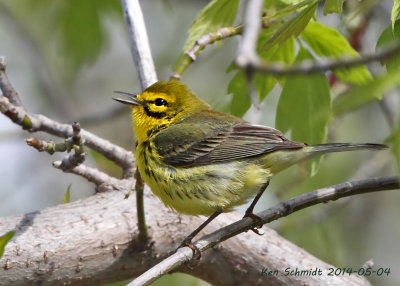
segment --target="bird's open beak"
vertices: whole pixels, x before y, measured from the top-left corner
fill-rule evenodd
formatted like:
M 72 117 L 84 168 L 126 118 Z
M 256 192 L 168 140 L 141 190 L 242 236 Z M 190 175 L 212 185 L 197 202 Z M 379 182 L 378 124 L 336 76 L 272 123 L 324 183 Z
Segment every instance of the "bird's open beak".
M 136 94 L 132 94 L 127 92 L 119 91 L 114 91 L 114 93 L 122 94 L 128 97 L 129 97 L 129 99 L 113 98 L 115 100 L 119 102 L 124 104 L 137 106 L 142 105 L 141 101 L 139 101 Z

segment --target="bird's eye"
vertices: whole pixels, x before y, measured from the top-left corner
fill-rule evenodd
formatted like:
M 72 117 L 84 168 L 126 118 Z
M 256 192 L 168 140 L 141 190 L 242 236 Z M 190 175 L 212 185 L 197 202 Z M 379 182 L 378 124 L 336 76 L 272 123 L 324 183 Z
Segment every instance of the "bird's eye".
M 156 106 L 164 106 L 162 105 L 166 106 L 167 105 L 167 101 L 161 98 L 157 98 L 154 102 Z

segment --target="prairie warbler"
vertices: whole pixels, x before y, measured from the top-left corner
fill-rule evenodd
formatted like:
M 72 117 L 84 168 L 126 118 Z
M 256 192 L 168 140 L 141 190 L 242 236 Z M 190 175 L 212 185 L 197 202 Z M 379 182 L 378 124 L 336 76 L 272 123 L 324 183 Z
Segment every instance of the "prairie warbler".
M 384 145 L 365 143 L 361 144 L 343 143 L 324 144 L 309 146 L 303 143 L 291 141 L 285 138 L 280 131 L 270 127 L 252 124 L 234 116 L 213 110 L 209 105 L 200 99 L 177 79 L 165 82 L 158 82 L 149 87 L 140 94 L 136 95 L 123 92 L 130 99 L 115 99 L 132 107 L 132 120 L 138 144 L 135 153 L 139 172 L 154 194 L 160 198 L 166 206 L 170 207 L 183 214 L 211 216 L 205 222 L 185 239 L 180 246 L 190 245 L 191 239 L 214 218 L 222 212 L 231 211 L 233 207 L 243 204 L 254 196 L 253 202 L 247 210 L 245 216 L 253 216 L 253 209 L 259 198 L 267 186 L 271 176 L 294 164 L 325 153 L 365 149 L 383 149 Z

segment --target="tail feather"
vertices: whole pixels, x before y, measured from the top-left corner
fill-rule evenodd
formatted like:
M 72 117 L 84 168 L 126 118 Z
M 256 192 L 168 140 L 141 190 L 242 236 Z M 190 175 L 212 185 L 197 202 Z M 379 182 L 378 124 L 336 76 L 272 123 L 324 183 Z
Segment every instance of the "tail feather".
M 326 144 L 320 144 L 309 146 L 311 153 L 316 153 L 316 155 L 320 153 L 322 154 L 326 153 L 337 152 L 347 151 L 360 150 L 366 149 L 375 150 L 379 150 L 388 148 L 388 146 L 387 145 L 371 143 L 328 143 Z
M 308 146 L 299 149 L 283 150 L 272 152 L 265 157 L 265 164 L 270 167 L 270 171 L 274 174 L 295 164 L 315 157 L 323 154 L 337 152 L 360 150 L 366 149 L 373 150 L 379 150 L 388 148 L 388 146 L 380 144 L 368 143 L 328 143 L 326 144 L 320 144 Z

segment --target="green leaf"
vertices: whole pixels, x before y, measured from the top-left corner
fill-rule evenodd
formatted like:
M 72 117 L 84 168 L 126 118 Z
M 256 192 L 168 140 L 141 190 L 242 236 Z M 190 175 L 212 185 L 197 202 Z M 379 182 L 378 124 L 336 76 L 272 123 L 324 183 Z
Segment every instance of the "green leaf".
M 235 19 L 238 7 L 239 0 L 213 0 L 201 11 L 194 22 L 191 26 L 189 30 L 189 36 L 185 44 L 184 43 L 183 53 L 187 52 L 194 44 L 196 40 L 203 35 L 211 32 L 215 32 L 219 28 L 230 26 L 232 26 L 233 22 Z
M 231 103 L 231 113 L 240 117 L 247 111 L 251 104 L 249 96 L 249 91 L 246 77 L 243 71 L 239 69 L 236 75 L 232 79 L 227 89 L 228 94 L 234 94 Z M 261 33 L 258 44 L 258 51 L 260 58 L 266 61 L 279 62 L 290 64 L 294 61 L 295 54 L 294 39 L 292 38 L 289 39 L 281 45 L 277 45 L 268 50 L 263 49 L 262 46 L 265 41 L 271 34 L 268 30 L 263 30 Z M 265 74 L 255 73 L 252 79 L 257 92 L 258 98 L 262 101 L 274 87 L 278 81 L 276 78 L 271 75 Z M 238 68 L 232 65 L 228 68 L 227 73 Z
M 379 48 L 392 43 L 400 40 L 400 20 L 398 20 L 394 23 L 393 30 L 391 25 L 388 26 L 381 34 L 377 42 L 376 48 Z M 400 55 L 398 55 L 390 58 L 382 62 L 386 67 L 387 71 L 390 72 L 396 70 L 400 67 Z
M 325 3 L 324 8 L 324 12 L 323 10 L 324 15 L 331 14 L 329 13 L 334 13 L 341 14 L 342 12 L 342 11 L 344 0 L 327 0 Z
M 391 13 L 392 30 L 394 34 L 394 26 L 397 18 L 400 13 L 400 0 L 393 0 L 393 5 Z
M 263 48 L 267 50 L 274 46 L 274 45 L 279 44 L 284 42 L 291 37 L 299 35 L 304 29 L 307 25 L 310 20 L 313 16 L 317 7 L 318 1 L 314 1 L 314 2 L 304 9 L 294 17 L 279 28 L 277 32 L 266 42 Z
M 15 234 L 15 231 L 11 231 L 2 236 L 0 236 L 0 259 L 3 256 L 5 247 L 6 245 L 9 241 Z
M 283 132 L 291 131 L 291 139 L 297 141 L 305 142 L 309 144 L 325 143 L 327 126 L 330 119 L 331 113 L 330 88 L 327 80 L 325 76 L 320 74 L 313 75 L 294 75 L 287 78 L 283 87 L 281 95 L 279 100 L 276 117 L 276 127 Z M 313 59 L 312 55 L 305 48 L 301 47 L 297 56 L 295 62 L 300 62 L 304 60 Z M 309 164 L 313 175 L 316 170 L 320 159 L 314 159 Z
M 344 36 L 340 34 L 337 30 L 326 26 L 317 22 L 310 22 L 301 35 L 302 39 L 310 46 L 317 55 L 324 57 L 336 58 L 349 57 L 359 57 L 359 54 L 353 49 Z M 343 82 L 348 82 L 360 85 L 363 84 L 372 79 L 371 75 L 365 66 L 358 66 L 348 69 L 341 69 L 333 71 L 336 76 Z
M 62 204 L 66 204 L 70 202 L 70 193 L 71 185 L 73 184 L 69 184 L 69 186 L 68 186 L 63 198 L 62 203 Z
M 250 99 L 248 94 L 249 90 L 247 84 L 246 76 L 243 71 L 239 70 L 229 83 L 227 90 L 228 94 L 233 94 L 231 105 L 231 112 L 232 114 L 240 117 L 243 116 L 246 111 L 250 108 L 251 104 Z
M 353 110 L 373 101 L 382 98 L 384 93 L 395 87 L 400 85 L 400 69 L 397 70 L 376 78 L 372 81 L 369 82 L 364 85 L 352 87 L 350 90 L 339 96 L 334 100 L 333 107 L 333 113 L 337 115 Z

